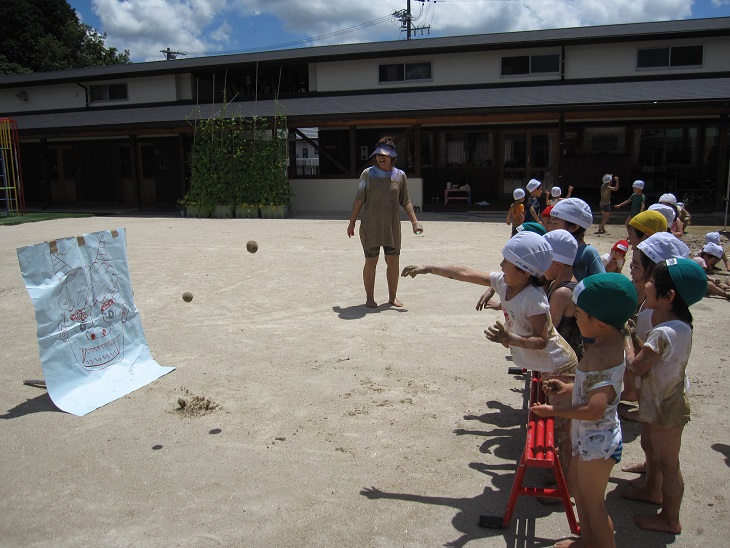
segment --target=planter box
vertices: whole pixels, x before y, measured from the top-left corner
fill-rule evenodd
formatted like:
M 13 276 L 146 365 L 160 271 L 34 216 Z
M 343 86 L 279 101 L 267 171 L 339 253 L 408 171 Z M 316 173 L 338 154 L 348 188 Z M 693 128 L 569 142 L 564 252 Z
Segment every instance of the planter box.
M 210 217 L 211 213 L 208 208 L 203 208 L 199 206 L 195 205 L 187 205 L 186 208 L 186 216 L 190 218 L 206 218 Z
M 288 206 L 262 206 L 260 209 L 262 218 L 271 218 L 282 219 L 286 218 L 288 214 L 289 208 Z
M 235 214 L 236 218 L 259 218 L 259 207 L 255 206 L 250 207 L 236 206 L 235 210 Z
M 232 213 L 233 209 L 232 206 L 226 205 L 218 205 L 213 208 L 212 215 L 215 218 L 232 218 L 233 214 Z

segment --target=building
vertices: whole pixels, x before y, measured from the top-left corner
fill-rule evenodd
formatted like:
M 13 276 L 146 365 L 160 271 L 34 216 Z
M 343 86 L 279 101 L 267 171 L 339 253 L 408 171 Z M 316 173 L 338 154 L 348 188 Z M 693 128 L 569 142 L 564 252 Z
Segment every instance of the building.
M 428 207 L 443 197 L 447 184 L 470 186 L 472 202 L 507 202 L 514 188 L 535 177 L 547 185 L 574 186 L 574 193 L 596 202 L 602 174 L 619 174 L 627 192 L 633 179 L 644 179 L 649 199 L 668 190 L 690 201 L 689 209 L 721 210 L 727 186 L 730 100 L 730 17 L 354 44 L 153 62 L 48 73 L 0 77 L 0 116 L 13 118 L 19 126 L 26 203 L 54 207 L 88 204 L 146 208 L 172 208 L 185 191 L 195 120 L 215 114 L 226 100 L 228 114 L 268 116 L 283 108 L 290 131 L 290 157 L 296 157 L 297 141 L 318 159 L 318 171 L 299 169 L 296 162 L 288 162 L 295 211 L 350 211 L 357 179 L 378 136 L 391 135 L 398 139 L 399 166 L 407 172 L 414 205 Z M 300 128 L 318 128 L 317 139 Z

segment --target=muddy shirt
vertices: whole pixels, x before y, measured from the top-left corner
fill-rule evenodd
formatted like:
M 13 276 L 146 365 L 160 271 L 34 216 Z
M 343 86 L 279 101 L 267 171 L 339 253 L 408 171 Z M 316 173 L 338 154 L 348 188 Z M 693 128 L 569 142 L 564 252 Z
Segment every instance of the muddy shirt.
M 491 272 L 490 276 L 491 286 L 499 296 L 501 300 L 505 319 L 505 326 L 507 330 L 519 336 L 528 337 L 533 335 L 529 318 L 536 315 L 545 314 L 548 322 L 547 345 L 544 349 L 536 350 L 514 346 L 510 346 L 511 352 L 515 366 L 543 372 L 559 372 L 563 374 L 572 374 L 577 364 L 577 359 L 575 353 L 563 337 L 558 334 L 551 321 L 549 305 L 546 294 L 542 288 L 530 285 L 509 300 L 506 297 L 508 286 L 504 283 L 504 273 Z
M 404 207 L 410 202 L 407 185 L 407 179 L 404 172 L 396 168 L 389 172 L 384 172 L 375 165 L 364 170 L 361 175 L 355 199 L 363 201 L 359 233 L 362 244 L 365 249 L 369 249 L 380 246 L 389 246 L 400 250 L 401 240 L 400 207 Z
M 644 345 L 660 356 L 659 361 L 641 378 L 639 411 L 638 417 L 641 422 L 656 423 L 665 428 L 685 425 L 690 419 L 690 408 L 687 394 L 686 369 L 692 345 L 692 328 L 686 323 L 679 320 L 671 320 L 654 326 L 648 333 Z M 648 309 L 641 312 L 639 316 L 642 326 L 646 324 L 646 317 L 650 318 L 653 311 Z M 637 335 L 641 336 L 639 329 L 637 324 Z

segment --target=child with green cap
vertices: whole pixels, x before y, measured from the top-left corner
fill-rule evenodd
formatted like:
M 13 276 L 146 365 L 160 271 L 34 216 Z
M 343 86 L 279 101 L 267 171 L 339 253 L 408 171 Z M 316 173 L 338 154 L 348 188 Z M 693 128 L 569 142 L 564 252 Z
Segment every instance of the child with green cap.
M 561 409 L 549 404 L 535 404 L 531 410 L 540 416 L 552 416 L 572 419 L 572 460 L 568 477 L 569 488 L 575 499 L 581 530 L 580 545 L 615 546 L 613 523 L 605 507 L 605 491 L 612 468 L 622 458 L 622 433 L 617 411 L 625 366 L 623 326 L 637 307 L 637 296 L 632 284 L 625 276 L 617 273 L 604 273 L 588 276 L 577 285 L 573 294 L 578 325 L 584 337 L 595 339 L 594 343 L 588 346 L 576 370 L 574 384 L 551 380 L 543 386 L 547 395 L 572 393 L 572 406 Z M 570 539 L 554 545 L 565 547 L 576 544 Z
M 702 299 L 707 289 L 707 277 L 701 267 L 692 260 L 680 257 L 669 259 L 657 264 L 645 286 L 645 310 L 640 313 L 639 324 L 647 317 L 652 327 L 645 337 L 643 345 L 628 367 L 633 374 L 641 378 L 640 393 L 639 419 L 643 424 L 641 442 L 646 458 L 646 483 L 642 486 L 632 486 L 621 493 L 621 497 L 662 505 L 660 514 L 640 514 L 634 517 L 635 523 L 642 529 L 678 534 L 682 529 L 679 516 L 684 487 L 683 479 L 679 464 L 679 455 L 684 425 L 690 420 L 690 408 L 687 396 L 686 369 L 692 346 L 692 316 L 689 307 Z

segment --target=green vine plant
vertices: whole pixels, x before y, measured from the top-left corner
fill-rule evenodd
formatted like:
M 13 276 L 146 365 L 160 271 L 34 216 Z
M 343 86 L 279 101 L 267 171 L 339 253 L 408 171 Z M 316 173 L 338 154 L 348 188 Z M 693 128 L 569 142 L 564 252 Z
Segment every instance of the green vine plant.
M 292 195 L 286 171 L 288 147 L 286 117 L 278 106 L 276 115 L 271 119 L 259 117 L 228 116 L 225 99 L 224 106 L 219 113 L 208 119 L 196 119 L 191 161 L 190 189 L 182 201 L 182 205 L 196 205 L 204 212 L 210 212 L 216 205 L 248 207 L 289 206 Z

